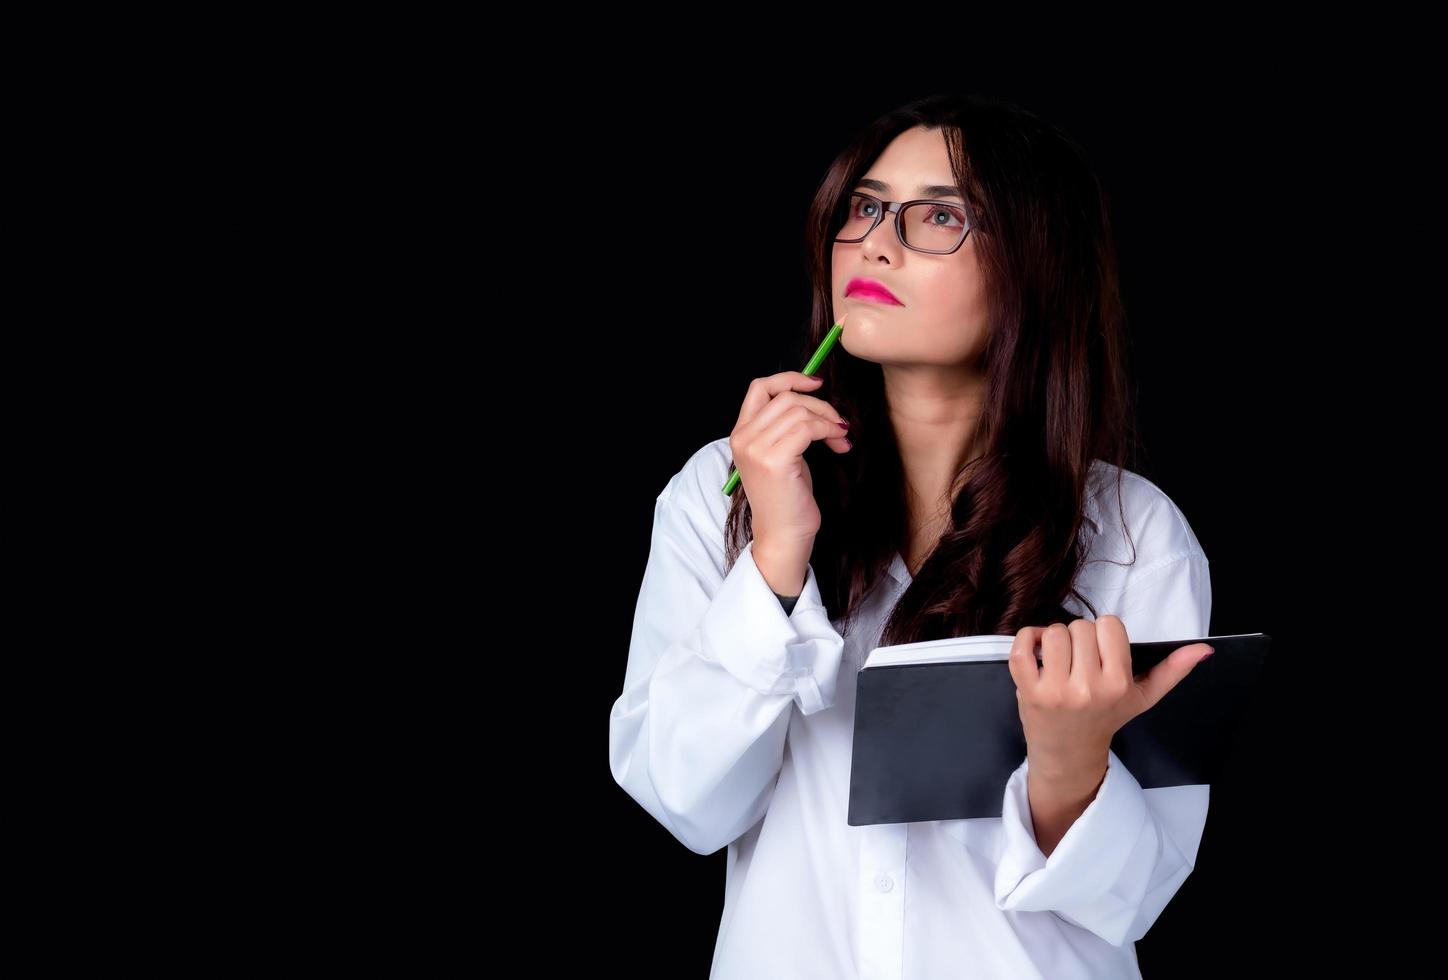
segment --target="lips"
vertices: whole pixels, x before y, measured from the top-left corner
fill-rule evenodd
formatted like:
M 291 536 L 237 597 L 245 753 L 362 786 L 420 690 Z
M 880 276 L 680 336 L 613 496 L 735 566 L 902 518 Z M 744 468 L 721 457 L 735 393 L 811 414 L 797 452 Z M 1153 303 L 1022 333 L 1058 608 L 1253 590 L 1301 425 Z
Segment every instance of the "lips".
M 881 283 L 875 280 L 862 278 L 854 278 L 848 284 L 845 291 L 846 297 L 857 296 L 862 299 L 894 305 L 904 305 Z

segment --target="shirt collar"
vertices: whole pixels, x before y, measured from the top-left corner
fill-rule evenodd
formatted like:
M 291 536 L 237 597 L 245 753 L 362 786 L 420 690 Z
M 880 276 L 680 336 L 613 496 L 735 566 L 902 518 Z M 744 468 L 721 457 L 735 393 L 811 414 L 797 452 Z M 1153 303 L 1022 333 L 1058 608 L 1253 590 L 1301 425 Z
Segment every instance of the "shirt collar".
M 888 570 L 891 576 L 901 585 L 907 585 L 912 581 L 912 577 L 909 573 L 907 566 L 898 550 L 894 555 Z

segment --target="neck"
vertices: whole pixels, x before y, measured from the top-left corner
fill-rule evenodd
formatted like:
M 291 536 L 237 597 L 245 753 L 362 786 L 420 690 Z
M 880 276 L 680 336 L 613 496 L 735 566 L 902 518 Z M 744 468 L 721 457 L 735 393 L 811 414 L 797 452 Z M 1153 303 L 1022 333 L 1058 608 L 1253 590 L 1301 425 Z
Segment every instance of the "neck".
M 955 477 L 978 450 L 974 440 L 985 390 L 984 379 L 976 373 L 936 368 L 905 368 L 885 366 L 884 373 L 886 403 L 901 459 L 905 483 L 911 554 L 921 555 L 932 548 L 948 520 L 955 493 Z

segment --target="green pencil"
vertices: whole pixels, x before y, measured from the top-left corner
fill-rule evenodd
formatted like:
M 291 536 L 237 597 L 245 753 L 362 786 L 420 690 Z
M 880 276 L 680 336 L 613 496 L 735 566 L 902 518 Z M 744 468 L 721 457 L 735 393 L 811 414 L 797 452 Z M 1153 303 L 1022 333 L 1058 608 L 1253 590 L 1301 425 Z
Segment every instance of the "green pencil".
M 807 375 L 813 375 L 819 368 L 835 344 L 843 328 L 844 317 L 842 316 L 832 327 L 809 360 L 802 372 Z M 734 467 L 728 480 L 722 489 L 725 495 L 731 495 L 740 482 L 740 476 L 738 470 Z

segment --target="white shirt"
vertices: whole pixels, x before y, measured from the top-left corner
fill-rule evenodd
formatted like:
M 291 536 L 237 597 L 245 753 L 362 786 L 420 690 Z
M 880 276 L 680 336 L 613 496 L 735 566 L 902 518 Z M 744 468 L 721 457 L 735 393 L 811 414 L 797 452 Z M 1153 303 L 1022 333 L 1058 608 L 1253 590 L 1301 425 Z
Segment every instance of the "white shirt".
M 1005 786 L 1002 817 L 857 826 L 847 824 L 856 671 L 877 643 L 887 613 L 912 579 L 900 554 L 872 592 L 847 643 L 828 615 L 811 565 L 800 598 L 789 615 L 754 563 L 751 542 L 724 574 L 724 521 L 731 499 L 722 493 L 732 456 L 726 436 L 701 447 L 656 498 L 650 552 L 636 605 L 624 685 L 610 712 L 609 761 L 616 782 L 681 843 L 704 856 L 728 845 L 725 896 L 710 980 L 871 980 L 1139 978 L 1135 947 L 1193 869 L 1208 810 L 1208 784 L 1143 789 L 1113 751 L 1097 794 L 1047 859 L 1034 840 L 1024 760 Z M 1208 561 L 1180 509 L 1150 480 L 1125 469 L 1121 500 L 1131 541 L 1123 537 L 1113 468 L 1097 459 L 1085 505 L 1092 545 L 1076 584 L 1101 614 L 1119 615 L 1133 642 L 1208 636 L 1211 596 Z M 1072 596 L 1065 607 L 1080 618 L 1093 618 Z

